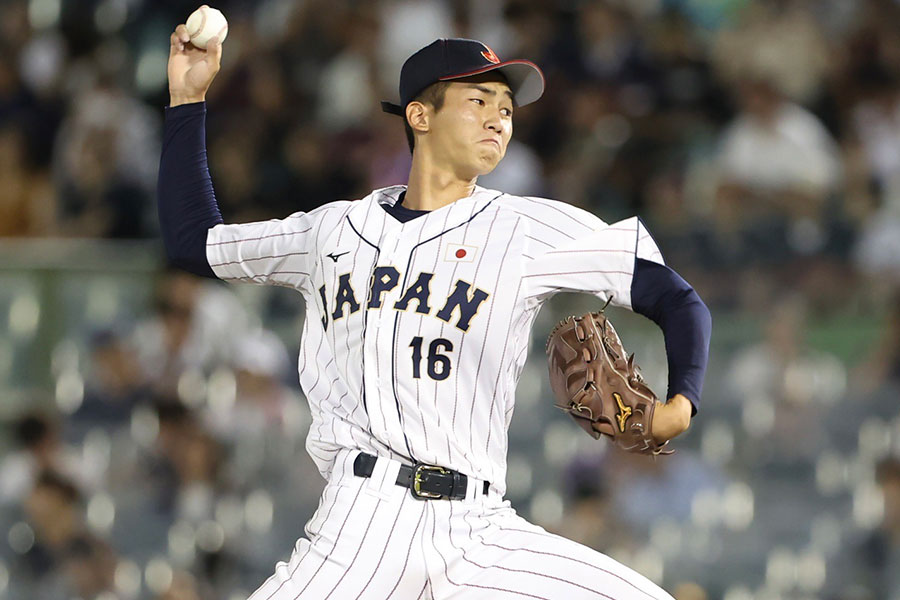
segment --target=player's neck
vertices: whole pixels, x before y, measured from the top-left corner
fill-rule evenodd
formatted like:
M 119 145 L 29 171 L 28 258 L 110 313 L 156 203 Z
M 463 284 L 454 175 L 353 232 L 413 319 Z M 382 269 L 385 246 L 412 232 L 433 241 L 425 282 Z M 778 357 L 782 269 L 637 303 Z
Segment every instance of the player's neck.
M 467 179 L 459 176 L 448 169 L 441 168 L 426 156 L 418 155 L 414 156 L 403 206 L 409 209 L 418 210 L 435 210 L 472 194 L 476 183 L 476 178 Z

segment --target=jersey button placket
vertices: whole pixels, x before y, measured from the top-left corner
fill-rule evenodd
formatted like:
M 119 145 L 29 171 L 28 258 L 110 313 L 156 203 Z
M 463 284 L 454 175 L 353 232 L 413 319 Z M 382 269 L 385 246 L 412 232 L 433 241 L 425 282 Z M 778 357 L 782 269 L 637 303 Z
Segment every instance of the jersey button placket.
M 400 369 L 399 362 L 403 355 L 404 344 L 401 337 L 402 333 L 403 314 L 394 309 L 394 304 L 402 295 L 409 276 L 406 272 L 410 249 L 411 245 L 402 234 L 401 228 L 397 228 L 389 232 L 390 239 L 384 243 L 389 252 L 389 256 L 380 264 L 394 266 L 399 273 L 398 283 L 391 291 L 385 294 L 381 312 L 381 325 L 379 345 L 374 351 L 382 353 L 381 379 L 379 385 L 382 395 L 388 398 L 393 398 L 394 393 L 393 386 L 394 369 Z M 394 336 L 395 322 L 399 319 L 398 338 L 395 343 Z
M 383 293 L 380 308 L 371 310 L 369 317 L 373 331 L 365 338 L 367 394 L 372 394 L 383 401 L 391 396 L 391 364 L 393 348 L 393 332 L 394 314 L 392 297 L 395 289 Z M 382 235 L 377 266 L 396 265 L 394 259 L 400 233 L 398 225 L 389 229 Z

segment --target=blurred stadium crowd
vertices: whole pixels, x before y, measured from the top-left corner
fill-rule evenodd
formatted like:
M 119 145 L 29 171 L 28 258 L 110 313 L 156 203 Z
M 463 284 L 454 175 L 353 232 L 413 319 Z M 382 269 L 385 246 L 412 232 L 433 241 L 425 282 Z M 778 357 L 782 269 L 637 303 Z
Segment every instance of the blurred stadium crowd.
M 541 65 L 548 77 L 544 99 L 515 113 L 515 134 L 504 162 L 479 185 L 569 201 L 612 221 L 639 213 L 654 233 L 668 263 L 694 284 L 715 315 L 712 358 L 702 410 L 674 456 L 652 462 L 620 455 L 593 441 L 549 408 L 542 341 L 559 316 L 591 307 L 582 298 L 560 297 L 540 315 L 511 433 L 508 497 L 526 517 L 613 556 L 663 584 L 680 600 L 891 600 L 900 598 L 900 5 L 892 0 L 225 0 L 216 4 L 230 20 L 222 67 L 208 97 L 209 164 L 223 216 L 229 223 L 274 218 L 404 181 L 411 160 L 400 121 L 379 112 L 379 99 L 395 100 L 400 65 L 409 54 L 437 37 L 470 37 L 488 42 L 500 57 L 523 56 Z M 302 448 L 309 417 L 294 370 L 303 306 L 290 291 L 221 286 L 165 269 L 157 235 L 154 194 L 166 85 L 168 35 L 197 5 L 195 0 L 6 0 L 0 4 L 0 251 L 0 318 L 0 394 L 21 399 L 2 403 L 0 476 L 0 599 L 242 600 L 286 557 L 314 508 L 323 483 Z M 159 269 L 95 277 L 78 271 L 77 259 L 51 274 L 16 266 L 48 239 L 78 238 L 83 246 L 111 239 L 142 240 Z M 39 319 L 54 310 L 38 292 L 44 278 L 66 278 L 72 293 L 52 335 L 46 378 L 27 367 Z M 627 345 L 636 351 L 655 389 L 665 389 L 665 360 L 659 334 L 639 318 L 616 314 Z M 36 238 L 35 244 L 3 245 L 15 238 Z

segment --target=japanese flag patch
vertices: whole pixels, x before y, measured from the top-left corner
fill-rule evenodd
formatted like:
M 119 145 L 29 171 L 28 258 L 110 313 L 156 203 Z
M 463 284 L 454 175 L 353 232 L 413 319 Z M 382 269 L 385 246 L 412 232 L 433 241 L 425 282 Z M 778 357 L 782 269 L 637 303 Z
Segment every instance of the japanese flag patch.
M 448 244 L 446 250 L 445 261 L 454 262 L 472 262 L 476 255 L 478 248 L 474 246 L 455 244 Z

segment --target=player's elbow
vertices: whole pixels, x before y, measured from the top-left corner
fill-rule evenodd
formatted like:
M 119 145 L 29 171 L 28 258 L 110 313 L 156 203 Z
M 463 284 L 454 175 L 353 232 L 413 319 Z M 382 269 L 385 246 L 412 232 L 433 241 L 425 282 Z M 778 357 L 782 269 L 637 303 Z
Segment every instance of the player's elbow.
M 184 253 L 178 252 L 177 248 L 173 248 L 165 244 L 166 256 L 168 266 L 183 270 L 190 271 L 190 260 Z
M 683 296 L 682 300 L 678 305 L 678 312 L 682 318 L 687 318 L 696 332 L 702 335 L 702 337 L 708 340 L 710 336 L 712 327 L 712 316 L 708 307 L 694 289 L 690 288 Z
M 205 251 L 205 234 L 202 240 L 196 240 L 192 243 L 175 243 L 164 238 L 164 244 L 166 255 L 169 265 L 173 266 L 199 276 L 210 278 L 216 278 L 216 277 L 207 259 Z
M 696 297 L 697 307 L 696 311 L 698 322 L 698 326 L 703 332 L 704 336 L 708 343 L 711 335 L 712 327 L 712 314 L 708 307 L 698 295 Z

